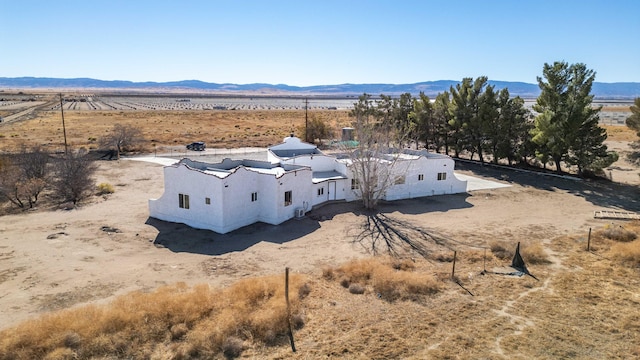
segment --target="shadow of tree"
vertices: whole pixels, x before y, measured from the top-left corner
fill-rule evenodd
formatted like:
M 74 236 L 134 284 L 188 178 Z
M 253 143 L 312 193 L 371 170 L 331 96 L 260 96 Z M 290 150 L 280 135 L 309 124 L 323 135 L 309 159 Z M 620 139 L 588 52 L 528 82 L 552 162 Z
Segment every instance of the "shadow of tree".
M 364 214 L 365 218 L 363 222 L 349 232 L 348 236 L 353 238 L 352 242 L 359 245 L 372 254 L 377 255 L 385 253 L 395 257 L 400 257 L 410 255 L 418 255 L 424 258 L 428 259 L 433 252 L 444 249 L 453 250 L 460 246 L 475 248 L 481 248 L 476 245 L 459 241 L 434 230 L 419 226 L 409 221 L 404 221 L 380 212 L 370 212 Z
M 382 213 L 374 212 L 366 214 L 365 219 L 353 232 L 356 232 L 348 235 L 353 236 L 353 243 L 358 243 L 366 250 L 375 255 L 383 253 L 398 257 L 406 254 L 415 253 L 426 258 L 429 253 L 429 242 L 442 246 L 448 246 L 449 240 L 443 236 L 432 231 L 427 230 L 408 222 L 394 218 Z

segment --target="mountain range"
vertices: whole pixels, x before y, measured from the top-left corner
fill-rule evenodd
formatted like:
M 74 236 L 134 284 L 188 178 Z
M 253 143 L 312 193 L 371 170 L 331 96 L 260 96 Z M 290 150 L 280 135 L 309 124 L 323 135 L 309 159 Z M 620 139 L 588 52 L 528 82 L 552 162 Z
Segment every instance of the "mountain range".
M 167 82 L 136 82 L 120 80 L 107 81 L 89 78 L 71 78 L 19 77 L 12 78 L 0 77 L 0 88 L 19 89 L 83 89 L 119 91 L 140 91 L 164 93 L 195 92 L 202 92 L 214 94 L 233 95 L 249 94 L 295 96 L 329 96 L 334 97 L 355 96 L 365 93 L 376 95 L 382 94 L 389 95 L 398 95 L 404 93 L 410 93 L 415 96 L 422 92 L 431 97 L 435 97 L 439 93 L 446 91 L 460 82 L 451 80 L 428 81 L 409 84 L 347 84 L 306 86 L 302 87 L 279 84 L 254 83 L 250 84 L 213 83 L 196 80 L 190 80 Z M 611 83 L 593 82 L 592 93 L 596 98 L 625 100 L 640 97 L 640 82 L 621 82 Z M 538 85 L 524 82 L 494 81 L 489 80 L 489 84 L 494 85 L 496 89 L 508 88 L 511 95 L 526 98 L 536 98 L 540 92 Z

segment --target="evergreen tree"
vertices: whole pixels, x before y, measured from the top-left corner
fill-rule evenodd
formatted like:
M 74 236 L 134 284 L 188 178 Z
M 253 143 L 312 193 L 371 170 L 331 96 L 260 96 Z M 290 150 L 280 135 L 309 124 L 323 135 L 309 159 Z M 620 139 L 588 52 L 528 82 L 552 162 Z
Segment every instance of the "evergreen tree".
M 538 82 L 541 92 L 533 109 L 539 113 L 535 121 L 535 127 L 532 131 L 533 141 L 538 145 L 537 154 L 542 159 L 547 157 L 553 160 L 556 166 L 556 171 L 561 173 L 561 162 L 577 166 L 580 176 L 585 170 L 598 171 L 614 161 L 614 155 L 607 152 L 607 148 L 603 143 L 606 138 L 606 132 L 598 126 L 600 108 L 592 108 L 593 95 L 590 94 L 595 75 L 594 71 L 586 68 L 586 65 L 580 63 L 570 65 L 565 62 L 556 62 L 552 65 L 544 63 L 543 72 L 544 79 L 538 76 Z
M 422 92 L 420 92 L 419 97 L 413 100 L 413 110 L 410 114 L 411 121 L 414 125 L 414 130 L 411 134 L 417 145 L 420 141 L 424 142 L 425 149 L 436 149 L 436 128 L 434 112 L 434 108 L 428 96 L 427 96 Z
M 526 144 L 530 141 L 530 132 L 532 128 L 532 123 L 528 118 L 529 112 L 524 106 L 524 100 L 519 97 L 511 98 L 508 89 L 504 88 L 499 92 L 498 99 L 499 114 L 497 120 L 493 122 L 488 134 L 488 139 L 495 163 L 500 159 L 506 158 L 510 166 L 515 161 L 520 159 L 524 156 L 526 156 L 525 151 Z
M 495 114 L 495 93 L 492 86 L 487 86 L 487 77 L 483 76 L 476 79 L 475 81 L 471 78 L 464 78 L 462 82 L 455 87 L 451 87 L 452 100 L 454 111 L 454 117 L 453 124 L 455 129 L 462 130 L 457 132 L 457 150 L 463 149 L 471 152 L 471 158 L 477 152 L 481 162 L 484 162 L 483 151 L 485 144 L 485 133 L 487 126 L 487 122 Z M 482 104 L 486 102 L 486 106 Z
M 635 131 L 636 131 L 637 136 L 640 137 L 640 98 L 635 98 L 634 103 L 635 104 L 630 107 L 632 114 L 631 116 L 627 118 L 626 123 L 627 127 Z
M 452 120 L 452 106 L 449 92 L 446 91 L 437 95 L 433 104 L 434 124 L 434 147 L 438 153 L 443 147 L 445 154 L 449 155 L 449 148 L 452 137 L 452 128 L 450 123 Z

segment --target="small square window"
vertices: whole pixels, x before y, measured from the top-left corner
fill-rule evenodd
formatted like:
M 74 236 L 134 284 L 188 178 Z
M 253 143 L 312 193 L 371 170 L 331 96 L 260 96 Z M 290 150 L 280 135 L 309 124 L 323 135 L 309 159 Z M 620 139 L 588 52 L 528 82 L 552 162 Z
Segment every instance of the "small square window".
M 437 180 L 441 181 L 442 180 L 446 180 L 446 177 L 447 173 L 445 172 L 440 172 L 442 173 L 438 173 L 438 175 Z
M 424 179 L 424 174 L 419 174 L 418 177 L 418 181 L 423 181 Z
M 359 184 L 359 180 L 354 178 L 352 178 L 351 181 L 351 188 L 352 190 L 356 190 L 360 188 Z
M 205 197 L 205 203 L 206 205 L 210 205 L 211 201 L 209 197 Z
M 323 188 L 318 188 L 317 191 L 317 195 L 320 196 L 324 194 L 324 188 L 322 187 Z
M 284 206 L 288 206 L 292 204 L 292 191 L 286 191 L 284 194 Z
M 257 201 L 258 197 L 258 193 L 256 192 L 252 192 L 251 195 L 251 201 L 253 202 Z

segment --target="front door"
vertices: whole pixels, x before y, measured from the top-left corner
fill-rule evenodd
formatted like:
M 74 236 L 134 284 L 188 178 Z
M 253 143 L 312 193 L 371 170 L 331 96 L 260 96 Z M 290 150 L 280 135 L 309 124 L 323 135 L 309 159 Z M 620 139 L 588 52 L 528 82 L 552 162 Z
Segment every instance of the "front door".
M 335 181 L 332 181 L 328 182 L 328 200 L 336 200 L 336 183 Z

